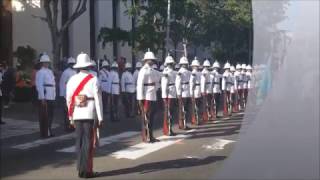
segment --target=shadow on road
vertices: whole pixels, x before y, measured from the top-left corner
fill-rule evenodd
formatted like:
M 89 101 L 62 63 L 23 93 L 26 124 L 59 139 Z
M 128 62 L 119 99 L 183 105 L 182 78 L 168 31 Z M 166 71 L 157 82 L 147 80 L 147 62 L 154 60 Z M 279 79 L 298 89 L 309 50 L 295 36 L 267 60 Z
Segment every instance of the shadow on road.
M 209 156 L 203 159 L 187 158 L 172 160 L 156 162 L 143 164 L 133 167 L 115 170 L 102 172 L 100 175 L 100 177 L 114 176 L 127 174 L 136 173 L 144 174 L 148 173 L 170 169 L 175 169 L 191 167 L 204 165 L 213 163 L 215 162 L 224 160 L 227 156 Z

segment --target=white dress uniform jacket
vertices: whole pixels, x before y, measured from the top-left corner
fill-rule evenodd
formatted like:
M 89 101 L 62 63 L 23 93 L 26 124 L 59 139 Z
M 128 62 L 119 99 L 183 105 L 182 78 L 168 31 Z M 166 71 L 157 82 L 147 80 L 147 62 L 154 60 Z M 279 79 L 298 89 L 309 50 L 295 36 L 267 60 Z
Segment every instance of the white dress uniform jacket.
M 126 71 L 122 74 L 121 81 L 121 92 L 130 93 L 134 93 L 135 91 L 134 81 L 132 73 L 128 72 L 130 71 Z
M 163 73 L 159 71 L 154 69 L 157 74 L 158 74 L 159 78 L 159 79 L 156 84 L 156 88 L 158 91 L 161 87 L 161 78 L 163 74 Z
M 101 89 L 103 92 L 108 92 L 108 83 L 109 71 L 105 69 L 101 69 L 99 73 L 99 78 Z
M 224 72 L 222 80 L 222 90 L 224 90 L 228 91 L 232 93 L 234 93 L 236 88 L 236 84 L 234 83 L 236 83 L 235 76 L 230 72 Z
M 139 73 L 139 70 L 135 70 L 133 74 L 133 78 L 134 88 L 134 92 L 136 92 L 137 85 L 137 81 Z
M 209 70 L 205 68 L 206 69 L 203 69 L 201 77 L 201 84 L 200 82 L 201 86 L 200 84 L 201 88 L 201 93 L 212 94 L 212 76 L 209 75 L 211 74 Z
M 212 78 L 213 93 L 221 93 L 221 89 L 220 84 L 222 76 L 217 70 L 213 70 L 211 74 Z
M 249 88 L 248 87 L 248 79 L 245 71 L 241 71 L 242 81 L 243 85 L 242 83 L 242 88 L 245 89 Z
M 162 98 L 175 98 L 177 97 L 175 84 L 176 76 L 177 72 L 170 68 L 166 68 L 163 73 L 161 80 L 161 86 Z
M 56 96 L 55 78 L 53 73 L 52 70 L 48 69 L 49 68 L 42 67 L 36 74 L 36 78 L 35 82 L 36 88 L 38 92 L 38 99 L 41 100 L 55 100 Z
M 175 80 L 177 95 L 183 97 L 181 98 L 186 98 L 190 97 L 190 80 L 191 72 L 185 68 L 183 67 L 181 68 L 180 68 L 177 74 L 176 81 Z
M 109 74 L 108 81 L 108 92 L 111 94 L 119 95 L 120 93 L 120 83 L 119 76 L 118 72 L 111 70 Z
M 252 87 L 252 73 L 250 72 L 246 72 L 247 85 L 247 89 L 251 89 Z
M 65 98 L 66 96 L 66 85 L 68 81 L 71 77 L 77 73 L 75 70 L 69 67 L 70 68 L 65 69 L 62 74 L 59 81 L 59 94 L 60 96 Z
M 243 76 L 241 72 L 237 70 L 234 74 L 234 75 L 236 82 L 237 86 L 236 84 L 237 89 L 243 89 L 243 79 L 244 81 Z
M 200 85 L 201 77 L 202 73 L 196 70 L 193 70 L 190 78 L 190 96 L 196 98 L 200 98 L 201 96 L 201 90 Z
M 103 108 L 102 103 L 101 92 L 98 87 L 100 87 L 98 78 L 95 76 L 91 79 L 90 79 L 79 94 L 80 95 L 85 95 L 89 98 L 93 98 L 92 100 L 88 100 L 87 105 L 88 106 L 82 107 L 75 106 L 74 109 L 72 120 L 84 120 L 93 119 L 91 120 L 97 119 L 100 121 L 104 120 L 103 119 L 103 114 L 102 110 Z M 71 77 L 67 84 L 67 89 L 66 98 L 67 106 L 69 106 L 73 94 L 76 89 L 82 81 L 88 74 L 89 73 L 79 72 L 79 73 Z
M 157 96 L 156 92 L 157 90 L 156 83 L 160 81 L 160 77 L 158 72 L 151 67 L 150 65 L 146 64 L 141 68 L 141 69 L 138 76 L 137 85 L 137 100 L 142 100 L 155 101 L 157 100 Z

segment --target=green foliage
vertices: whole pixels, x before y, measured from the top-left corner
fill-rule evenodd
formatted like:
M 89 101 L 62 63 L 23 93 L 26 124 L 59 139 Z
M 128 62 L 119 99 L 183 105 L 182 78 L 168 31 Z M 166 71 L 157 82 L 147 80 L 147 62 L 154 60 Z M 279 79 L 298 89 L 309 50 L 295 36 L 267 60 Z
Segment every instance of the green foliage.
M 26 47 L 22 46 L 17 47 L 17 49 L 13 54 L 17 59 L 19 64 L 20 64 L 21 69 L 27 69 L 32 67 L 36 58 L 36 50 L 31 47 L 28 44 Z
M 253 39 L 253 25 L 251 0 L 171 0 L 172 5 L 171 8 L 170 36 L 172 45 L 176 47 L 179 43 L 187 41 L 189 47 L 197 48 L 201 46 L 211 51 L 213 58 L 223 62 L 229 60 L 231 62 L 240 61 L 247 62 L 252 57 Z M 111 30 L 100 31 L 99 37 L 108 40 L 102 42 L 119 41 L 123 41 L 130 42 L 134 39 L 136 45 L 134 51 L 145 51 L 148 47 L 157 53 L 160 50 L 164 50 L 165 46 L 165 38 L 167 15 L 167 0 L 156 0 L 148 1 L 148 5 L 140 4 L 138 0 L 133 0 L 133 6 L 126 4 L 127 9 L 126 14 L 135 18 L 135 32 L 123 32 L 123 30 L 113 30 L 120 33 L 115 33 Z M 278 7 L 268 8 L 268 11 L 273 12 L 272 15 L 278 17 L 279 22 L 285 18 L 284 13 L 286 2 L 283 5 Z M 273 26 L 275 22 L 270 22 L 269 27 Z M 267 22 L 269 18 L 265 18 Z
M 98 37 L 98 42 L 101 42 L 102 44 L 102 46 L 104 49 L 107 43 L 115 41 L 120 42 L 124 45 L 124 43 L 128 42 L 130 46 L 130 40 L 132 39 L 131 37 L 131 33 L 127 31 L 123 30 L 119 28 L 114 28 L 116 29 L 106 27 L 102 27 L 100 30 Z

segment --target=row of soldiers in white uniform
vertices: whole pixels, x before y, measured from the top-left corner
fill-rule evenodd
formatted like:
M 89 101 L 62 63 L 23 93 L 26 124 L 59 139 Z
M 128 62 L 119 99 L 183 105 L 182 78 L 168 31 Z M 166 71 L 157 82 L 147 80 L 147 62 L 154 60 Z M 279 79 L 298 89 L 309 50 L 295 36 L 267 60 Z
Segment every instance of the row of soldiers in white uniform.
M 103 109 L 110 108 L 111 120 L 118 121 L 118 99 L 121 91 L 124 97 L 124 105 L 128 116 L 135 112 L 134 108 L 136 103 L 142 119 L 142 135 L 143 141 L 151 143 L 159 141 L 153 135 L 153 123 L 157 109 L 157 92 L 160 88 L 164 107 L 163 133 L 167 135 L 175 135 L 172 129 L 173 125 L 173 116 L 175 108 L 174 103 L 178 102 L 179 117 L 178 115 L 179 128 L 183 129 L 187 129 L 187 112 L 190 108 L 191 114 L 191 122 L 194 124 L 199 124 L 203 121 L 213 120 L 217 117 L 218 111 L 217 105 L 220 94 L 223 94 L 225 115 L 230 115 L 232 111 L 232 107 L 237 110 L 239 99 L 239 107 L 243 109 L 245 105 L 247 89 L 251 87 L 251 66 L 239 65 L 235 68 L 228 63 L 224 65 L 225 72 L 221 75 L 219 71 L 220 66 L 218 62 L 214 62 L 212 68 L 209 61 L 205 60 L 203 64 L 203 70 L 199 71 L 200 63 L 195 57 L 191 64 L 191 72 L 188 68 L 189 63 L 186 57 L 182 57 L 179 62 L 180 68 L 177 72 L 174 69 L 175 60 L 169 55 L 165 60 L 165 67 L 163 72 L 158 71 L 152 67 L 156 62 L 156 58 L 152 52 L 149 51 L 144 54 L 143 63 L 138 62 L 134 74 L 130 72 L 131 66 L 130 62 L 125 65 L 126 71 L 119 78 L 118 65 L 113 62 L 109 71 L 109 65 L 105 60 L 102 64 L 102 68 L 98 73 L 94 71 L 96 65 L 89 57 L 88 55 L 83 53 L 79 54 L 76 61 L 72 58 L 68 59 L 69 67 L 62 73 L 59 84 L 60 96 L 65 100 L 66 127 L 70 125 L 76 128 L 77 139 L 76 144 L 78 155 L 78 163 L 79 177 L 92 177 L 96 175 L 92 170 L 92 166 L 93 148 L 95 144 L 97 133 L 96 127 L 101 127 L 104 117 Z M 50 61 L 49 55 L 43 54 L 39 60 L 43 67 L 36 73 L 36 85 L 38 93 L 39 103 L 39 118 L 41 134 L 42 137 L 53 136 L 51 129 L 51 125 L 53 117 L 53 106 L 56 94 L 56 90 L 55 79 L 52 71 L 48 68 Z M 191 100 L 191 108 L 187 107 L 187 102 Z
M 177 69 L 177 65 L 172 57 L 168 56 L 165 61 L 162 72 L 157 70 L 156 61 L 150 66 L 155 70 L 156 74 L 155 88 L 157 93 L 160 91 L 164 106 L 164 125 L 163 130 L 165 135 L 173 135 L 172 127 L 175 108 L 173 108 L 175 104 L 179 104 L 178 115 L 179 128 L 183 129 L 187 129 L 187 111 L 191 112 L 191 122 L 194 124 L 199 124 L 201 118 L 203 122 L 216 119 L 220 103 L 220 98 L 224 101 L 223 105 L 224 115 L 229 115 L 245 108 L 247 94 L 251 86 L 252 69 L 250 65 L 237 64 L 236 68 L 228 63 L 224 64 L 224 74 L 219 74 L 220 65 L 216 60 L 211 67 L 210 60 L 205 60 L 203 64 L 203 70 L 200 72 L 200 62 L 195 58 L 192 62 L 189 70 L 189 63 L 186 57 L 182 57 L 178 63 L 181 68 Z M 137 112 L 141 112 L 141 108 L 137 108 L 136 96 L 139 101 L 139 96 L 137 93 L 137 84 L 139 72 L 143 62 L 137 62 L 135 72 L 131 73 L 132 66 L 129 62 L 125 64 L 125 71 L 120 78 L 118 71 L 118 66 L 116 62 L 111 64 L 111 69 L 108 61 L 103 61 L 101 65 L 101 69 L 98 74 L 99 84 L 102 94 L 104 109 L 104 113 L 109 112 L 111 121 L 119 121 L 118 113 L 119 96 L 121 92 L 126 115 L 129 117 L 134 116 Z M 38 71 L 36 78 L 36 83 L 40 100 L 48 100 L 46 104 L 42 101 L 40 111 L 40 118 L 47 119 L 46 121 L 40 121 L 41 136 L 52 136 L 51 127 L 53 115 L 53 101 L 55 98 L 55 82 L 53 74 L 51 70 L 47 68 L 50 59 L 45 53 L 40 60 L 44 66 Z M 77 73 L 73 67 L 76 62 L 75 58 L 68 58 L 69 67 L 62 73 L 59 83 L 59 94 L 65 105 L 66 89 L 66 85 L 69 79 Z M 66 130 L 69 130 L 69 121 L 67 115 L 67 105 L 65 108 L 65 124 Z M 94 70 L 96 65 L 92 63 L 91 71 L 94 75 L 98 75 Z M 151 51 L 145 54 L 154 57 Z M 43 117 L 45 111 L 48 115 L 47 117 Z M 191 109 L 188 105 L 191 99 Z

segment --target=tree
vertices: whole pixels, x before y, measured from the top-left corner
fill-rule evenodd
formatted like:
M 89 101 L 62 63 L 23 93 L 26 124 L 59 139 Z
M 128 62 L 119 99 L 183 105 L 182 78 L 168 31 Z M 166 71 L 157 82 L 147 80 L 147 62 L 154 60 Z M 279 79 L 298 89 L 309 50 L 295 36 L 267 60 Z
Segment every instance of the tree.
M 59 13 L 58 6 L 60 2 L 61 8 L 61 10 L 63 5 L 62 1 L 64 0 L 43 0 L 43 4 L 46 16 L 47 17 L 43 17 L 35 16 L 35 17 L 39 18 L 47 23 L 50 33 L 51 36 L 52 50 L 53 57 L 54 67 L 57 67 L 58 63 L 58 62 L 61 58 L 61 55 L 62 41 L 64 37 L 64 33 L 69 26 L 79 17 L 87 10 L 87 0 L 78 0 L 78 2 L 75 9 L 71 14 L 66 21 L 59 26 L 58 21 Z

